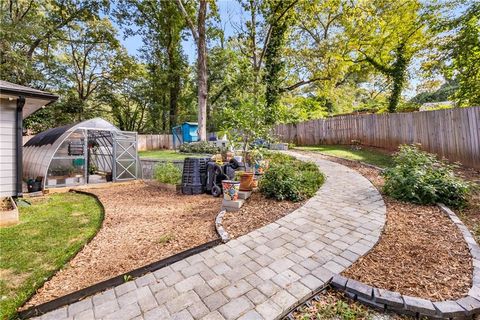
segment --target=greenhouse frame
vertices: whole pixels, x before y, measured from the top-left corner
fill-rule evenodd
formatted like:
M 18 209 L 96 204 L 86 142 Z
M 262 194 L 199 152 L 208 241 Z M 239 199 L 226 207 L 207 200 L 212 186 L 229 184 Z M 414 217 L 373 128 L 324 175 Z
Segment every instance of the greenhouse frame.
M 34 179 L 40 181 L 43 189 L 58 187 L 76 186 L 86 184 L 132 180 L 141 178 L 141 172 L 137 142 L 137 133 L 122 131 L 106 120 L 99 118 L 95 118 L 78 123 L 50 129 L 38 134 L 29 140 L 24 146 L 23 164 L 24 168 L 23 178 L 27 180 Z

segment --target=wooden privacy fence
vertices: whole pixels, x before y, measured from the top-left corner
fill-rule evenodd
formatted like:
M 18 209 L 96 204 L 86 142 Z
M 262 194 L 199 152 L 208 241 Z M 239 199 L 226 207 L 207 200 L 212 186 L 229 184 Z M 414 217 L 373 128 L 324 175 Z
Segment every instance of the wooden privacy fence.
M 480 107 L 471 107 L 408 113 L 356 115 L 342 116 L 326 119 L 320 119 L 294 124 L 282 124 L 274 127 L 274 134 L 283 142 L 295 143 L 300 146 L 327 144 L 350 144 L 352 140 L 359 140 L 364 145 L 394 150 L 401 144 L 421 143 L 423 150 L 435 153 L 452 161 L 458 161 L 468 166 L 480 169 Z
M 169 134 L 155 134 L 153 135 L 138 135 L 138 147 L 139 151 L 155 150 L 164 149 L 173 149 L 173 136 Z

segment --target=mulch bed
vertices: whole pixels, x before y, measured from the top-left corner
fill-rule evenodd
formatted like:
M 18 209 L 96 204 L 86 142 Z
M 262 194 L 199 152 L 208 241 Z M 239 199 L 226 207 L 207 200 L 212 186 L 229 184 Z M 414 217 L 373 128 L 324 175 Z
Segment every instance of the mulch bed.
M 472 233 L 478 243 L 480 243 L 480 171 L 474 169 L 461 167 L 456 170 L 456 174 L 466 180 L 470 181 L 474 186 L 468 205 L 464 208 L 455 211 L 459 217 L 469 229 Z
M 383 233 L 378 243 L 369 253 L 358 260 L 351 267 L 344 271 L 343 275 L 373 286 L 399 292 L 403 294 L 436 300 L 459 299 L 467 294 L 472 282 L 472 259 L 462 235 L 450 219 L 435 206 L 421 206 L 395 200 L 383 195 L 384 200 L 387 206 L 387 222 Z M 383 183 L 379 170 L 351 161 L 325 156 L 326 159 L 340 163 L 356 170 L 366 177 L 380 190 Z
M 68 263 L 66 267 L 55 274 L 23 308 L 40 304 L 132 270 L 218 238 L 214 225 L 214 220 L 220 209 L 221 203 L 219 199 L 208 195 L 186 196 L 162 190 L 155 186 L 142 183 L 133 183 L 126 185 L 112 185 L 106 188 L 85 190 L 98 196 L 105 208 L 105 218 L 102 227 L 92 241 L 87 245 Z
M 255 191 L 239 211 L 232 212 L 228 212 L 224 215 L 223 222 L 223 226 L 229 234 L 231 238 L 235 238 L 275 221 L 302 206 L 305 202 L 299 202 L 295 203 L 288 201 L 279 201 L 265 198 L 261 193 Z
M 102 227 L 94 238 L 61 270 L 56 273 L 21 309 L 23 310 L 29 307 L 43 303 L 154 262 L 218 238 L 215 228 L 214 221 L 221 208 L 221 199 L 206 194 L 193 196 L 181 195 L 161 189 L 153 182 L 145 183 L 140 182 L 124 185 L 113 185 L 103 188 L 90 188 L 85 190 L 98 196 L 105 208 L 105 217 Z M 299 207 L 303 204 L 265 199 L 260 193 L 254 193 L 247 201 L 240 211 L 227 214 L 224 221 L 228 231 L 235 237 L 244 234 L 276 220 Z

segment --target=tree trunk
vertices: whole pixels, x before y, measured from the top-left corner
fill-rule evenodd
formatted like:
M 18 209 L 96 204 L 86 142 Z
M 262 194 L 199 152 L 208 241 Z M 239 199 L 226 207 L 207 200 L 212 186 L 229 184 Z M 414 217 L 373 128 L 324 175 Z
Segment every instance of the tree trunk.
M 181 80 L 179 74 L 179 64 L 177 63 L 176 48 L 174 48 L 174 44 L 171 40 L 168 46 L 169 74 L 169 103 L 169 124 L 171 129 L 176 125 L 177 115 L 177 107 L 180 90 L 180 82 Z
M 389 99 L 388 112 L 392 113 L 396 112 L 399 102 L 401 98 L 401 94 L 405 83 L 407 70 L 408 62 L 405 56 L 405 46 L 402 44 L 400 44 L 396 51 L 397 56 L 393 68 L 392 73 L 393 87 Z
M 207 108 L 207 97 L 208 93 L 207 80 L 207 61 L 206 38 L 206 26 L 205 26 L 207 7 L 207 0 L 200 0 L 200 6 L 198 14 L 198 39 L 197 43 L 198 55 L 197 65 L 198 79 L 198 115 L 199 137 L 201 141 L 206 141 L 206 130 Z

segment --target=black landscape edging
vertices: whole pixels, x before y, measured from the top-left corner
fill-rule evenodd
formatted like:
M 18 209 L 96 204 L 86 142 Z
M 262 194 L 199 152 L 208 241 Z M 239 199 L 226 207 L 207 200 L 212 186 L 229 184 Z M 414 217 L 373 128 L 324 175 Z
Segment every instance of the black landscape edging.
M 18 315 L 21 319 L 26 319 L 35 316 L 39 316 L 46 313 L 81 300 L 86 297 L 96 294 L 112 287 L 125 283 L 125 277 L 137 278 L 146 274 L 157 270 L 189 257 L 207 250 L 222 243 L 221 239 L 216 239 L 211 241 L 181 252 L 166 258 L 141 267 L 85 288 L 79 290 L 45 303 L 35 306 L 23 311 L 19 312 Z M 86 192 L 75 190 L 75 192 L 90 194 Z
M 444 205 L 440 203 L 436 205 L 446 214 L 459 230 L 464 238 L 472 256 L 473 266 L 473 284 L 467 295 L 457 300 L 437 301 L 404 295 L 399 293 L 371 286 L 355 280 L 338 275 L 334 276 L 330 284 L 334 289 L 345 293 L 347 297 L 373 308 L 383 311 L 389 311 L 419 318 L 424 317 L 438 319 L 470 319 L 475 315 L 480 313 L 480 248 L 469 231 L 453 211 Z

